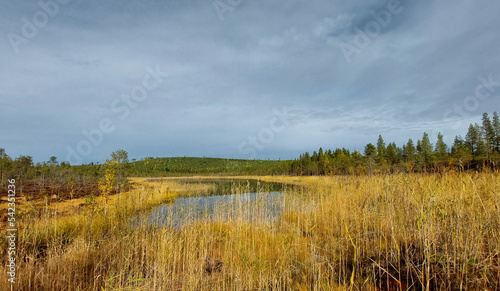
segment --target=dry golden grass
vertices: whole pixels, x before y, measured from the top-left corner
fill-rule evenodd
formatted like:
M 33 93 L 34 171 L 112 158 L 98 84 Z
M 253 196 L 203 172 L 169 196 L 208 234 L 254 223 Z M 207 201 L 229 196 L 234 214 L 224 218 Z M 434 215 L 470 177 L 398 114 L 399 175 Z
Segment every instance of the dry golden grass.
M 299 290 L 500 290 L 500 182 L 498 173 L 450 173 L 446 174 L 421 174 L 355 177 L 259 177 L 265 181 L 276 181 L 303 186 L 305 188 L 287 188 L 282 215 L 275 221 L 263 218 L 251 224 L 236 212 L 231 219 L 199 220 L 180 228 L 166 227 L 162 228 L 144 224 L 132 226 L 130 222 L 132 217 L 154 206 L 171 200 L 172 196 L 201 191 L 207 186 L 187 185 L 170 180 L 156 182 L 134 179 L 139 188 L 112 198 L 106 217 L 97 202 L 87 201 L 85 212 L 66 217 L 49 217 L 41 221 L 31 221 L 28 216 L 22 220 L 18 249 L 19 261 L 17 290 Z M 0 280 L 8 282 L 3 271 Z M 2 284 L 4 290 L 10 290 L 9 284 Z M 259 205 L 252 204 L 256 212 Z M 6 249 L 3 241 L 2 252 Z

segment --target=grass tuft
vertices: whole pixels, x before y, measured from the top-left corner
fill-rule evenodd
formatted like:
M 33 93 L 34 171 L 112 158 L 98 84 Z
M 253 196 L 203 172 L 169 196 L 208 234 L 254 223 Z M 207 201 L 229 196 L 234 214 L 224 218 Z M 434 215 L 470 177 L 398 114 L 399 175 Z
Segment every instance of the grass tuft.
M 251 223 L 245 218 L 249 210 L 259 214 L 266 201 L 255 201 L 248 205 L 219 207 L 232 213 L 186 223 L 181 227 L 158 227 L 145 224 L 131 225 L 132 218 L 158 205 L 171 202 L 177 197 L 203 193 L 203 186 L 196 184 L 190 185 L 168 180 L 149 182 L 144 179 L 135 179 L 135 190 L 110 197 L 107 214 L 99 202 L 89 198 L 81 211 L 68 216 L 54 215 L 39 219 L 26 215 L 20 220 L 18 254 L 18 290 L 301 290 L 500 290 L 500 182 L 498 173 L 449 173 L 440 175 L 422 174 L 403 174 L 382 176 L 288 177 L 259 177 L 264 181 L 274 181 L 303 187 L 286 187 L 281 215 L 273 221 L 260 214 Z M 2 253 L 8 243 L 2 239 Z M 4 271 L 0 280 L 8 280 Z

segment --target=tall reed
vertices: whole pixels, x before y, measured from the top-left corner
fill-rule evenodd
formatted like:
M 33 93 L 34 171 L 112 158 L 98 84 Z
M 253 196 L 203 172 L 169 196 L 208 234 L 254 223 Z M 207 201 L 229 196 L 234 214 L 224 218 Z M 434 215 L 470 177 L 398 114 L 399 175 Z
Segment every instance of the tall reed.
M 156 205 L 170 201 L 175 196 L 203 190 L 201 185 L 187 186 L 174 181 L 148 182 L 141 180 L 137 188 L 111 200 L 106 215 L 95 201 L 90 200 L 81 213 L 65 217 L 53 216 L 41 221 L 33 221 L 28 217 L 21 219 L 18 252 L 18 290 L 311 290 L 500 290 L 500 183 L 498 173 L 448 173 L 444 174 L 402 174 L 382 176 L 290 177 L 260 177 L 265 180 L 299 185 L 303 187 L 287 187 L 280 205 L 280 215 L 272 219 L 266 214 L 270 209 L 269 199 L 233 200 L 216 206 L 216 211 L 200 219 L 186 219 L 182 226 L 168 225 L 161 227 L 144 222 L 139 224 L 131 223 L 133 217 L 144 213 Z M 2 272 L 0 279 L 7 283 L 6 273 Z M 0 284 L 4 290 L 10 290 L 9 284 Z M 6 249 L 6 242 L 2 240 L 2 252 Z

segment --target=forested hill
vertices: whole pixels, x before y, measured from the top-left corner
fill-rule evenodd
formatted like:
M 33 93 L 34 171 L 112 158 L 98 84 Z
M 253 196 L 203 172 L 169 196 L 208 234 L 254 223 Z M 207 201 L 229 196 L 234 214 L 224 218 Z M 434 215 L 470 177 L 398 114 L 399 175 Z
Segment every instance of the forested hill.
M 147 158 L 137 161 L 130 162 L 128 166 L 128 172 L 130 176 L 164 176 L 187 175 L 263 175 L 282 173 L 286 173 L 287 169 L 286 162 L 275 160 L 247 160 L 200 157 L 171 157 L 169 158 Z

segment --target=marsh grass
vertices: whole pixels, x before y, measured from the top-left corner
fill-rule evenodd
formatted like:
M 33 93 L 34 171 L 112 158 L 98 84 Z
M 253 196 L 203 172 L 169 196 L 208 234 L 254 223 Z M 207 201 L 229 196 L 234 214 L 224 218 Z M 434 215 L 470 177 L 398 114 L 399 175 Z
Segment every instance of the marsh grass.
M 185 195 L 202 189 L 172 181 L 153 182 L 137 181 L 138 188 L 111 200 L 107 216 L 100 208 L 98 201 L 90 199 L 82 213 L 66 217 L 52 216 L 40 221 L 23 220 L 20 227 L 18 253 L 18 290 L 309 290 L 500 290 L 500 186 L 498 173 L 449 173 L 351 177 L 264 177 L 260 179 L 300 185 L 304 188 L 287 187 L 280 216 L 275 220 L 265 219 L 265 200 L 256 200 L 240 207 L 221 206 L 218 219 L 198 219 L 179 227 L 162 227 L 146 224 L 131 227 L 130 218 L 154 206 L 170 201 L 175 194 Z M 249 222 L 243 211 L 257 211 L 260 218 Z M 4 271 L 0 280 L 8 280 Z M 2 251 L 6 249 L 4 240 Z M 230 216 L 224 209 L 232 212 Z

